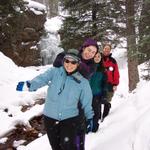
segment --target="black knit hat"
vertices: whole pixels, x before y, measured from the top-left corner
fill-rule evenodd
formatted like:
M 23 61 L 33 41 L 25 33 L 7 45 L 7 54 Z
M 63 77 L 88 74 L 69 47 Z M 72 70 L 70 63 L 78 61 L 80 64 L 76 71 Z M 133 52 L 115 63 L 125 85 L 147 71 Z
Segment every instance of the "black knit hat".
M 64 60 L 66 58 L 70 58 L 78 62 L 80 61 L 80 57 L 79 52 L 77 49 L 69 49 L 66 53 L 64 57 Z

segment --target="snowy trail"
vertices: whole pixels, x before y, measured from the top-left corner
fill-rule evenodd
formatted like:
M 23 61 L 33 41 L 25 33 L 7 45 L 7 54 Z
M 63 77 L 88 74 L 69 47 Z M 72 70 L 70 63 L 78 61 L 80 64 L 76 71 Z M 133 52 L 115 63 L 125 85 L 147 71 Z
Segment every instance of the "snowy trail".
M 135 135 L 134 146 L 134 150 L 150 150 L 150 119 L 149 121 L 150 113 L 150 105 L 146 105 L 144 109 L 143 108 L 142 112 L 138 118 L 138 122 L 136 127 L 137 129 L 137 131 Z
M 91 133 L 86 136 L 86 143 L 85 141 L 86 150 L 146 150 L 150 150 L 150 101 L 150 82 L 141 80 L 133 93 L 128 93 L 128 78 L 127 67 L 123 57 L 119 57 L 119 64 L 121 67 L 120 72 L 121 75 L 120 78 L 121 81 L 115 94 L 112 103 L 112 107 L 111 111 L 109 115 L 100 126 L 98 133 Z M 24 81 L 29 80 L 40 73 L 44 72 L 49 66 L 31 67 L 25 68 L 16 66 L 11 60 L 0 53 L 0 57 L 1 61 L 0 66 L 1 70 L 0 79 L 0 92 L 1 90 L 0 99 L 0 135 L 4 134 L 4 131 L 9 131 L 13 129 L 15 125 L 20 123 L 25 124 L 31 123 L 30 119 L 36 116 L 41 114 L 43 105 L 36 105 L 25 112 L 21 112 L 22 105 L 32 105 L 36 102 L 37 98 L 44 98 L 46 94 L 46 88 L 38 90 L 36 93 L 17 93 L 15 89 L 16 85 L 18 81 Z M 11 145 L 13 149 L 22 150 L 33 150 L 38 149 L 51 150 L 47 137 L 44 133 L 38 135 L 34 141 L 25 146 L 21 138 L 19 139 L 15 138 L 13 142 L 15 144 L 15 148 Z M 0 139 L 0 144 L 5 144 L 7 141 L 7 137 L 2 138 L 4 139 Z M 35 122 L 39 125 L 42 125 L 42 123 Z M 120 64 L 121 60 L 122 61 L 121 65 Z M 143 68 L 143 66 L 139 66 Z

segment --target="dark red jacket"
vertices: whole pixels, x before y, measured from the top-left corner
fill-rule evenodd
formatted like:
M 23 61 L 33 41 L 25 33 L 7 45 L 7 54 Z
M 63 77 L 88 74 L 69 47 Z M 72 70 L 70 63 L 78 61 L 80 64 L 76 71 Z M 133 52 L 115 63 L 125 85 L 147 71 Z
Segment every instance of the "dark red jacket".
M 103 58 L 103 65 L 104 65 L 107 76 L 107 79 L 108 83 L 112 85 L 113 87 L 113 85 L 117 86 L 119 83 L 119 76 L 120 78 L 118 66 L 116 60 L 112 57 L 111 56 L 113 54 L 108 55 L 110 56 L 105 56 L 103 54 L 102 60 Z

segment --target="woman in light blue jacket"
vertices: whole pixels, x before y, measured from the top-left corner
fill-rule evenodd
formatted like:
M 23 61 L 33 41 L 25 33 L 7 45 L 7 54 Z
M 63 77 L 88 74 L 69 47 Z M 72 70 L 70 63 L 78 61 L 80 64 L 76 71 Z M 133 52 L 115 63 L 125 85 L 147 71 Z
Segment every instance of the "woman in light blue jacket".
M 78 50 L 72 49 L 66 53 L 63 62 L 63 66 L 59 68 L 50 68 L 44 73 L 36 77 L 32 81 L 27 81 L 27 85 L 30 91 L 34 91 L 46 85 L 48 85 L 47 95 L 43 113 L 44 115 L 44 121 L 48 136 L 51 146 L 53 150 L 77 150 L 77 146 L 75 141 L 77 132 L 77 128 L 79 124 L 79 120 L 78 115 L 79 115 L 78 104 L 80 102 L 84 111 L 88 124 L 88 129 L 92 127 L 92 119 L 93 115 L 92 106 L 92 92 L 88 80 L 83 77 L 78 71 L 78 68 L 80 60 L 78 53 Z M 18 84 L 17 89 L 19 90 L 21 84 Z

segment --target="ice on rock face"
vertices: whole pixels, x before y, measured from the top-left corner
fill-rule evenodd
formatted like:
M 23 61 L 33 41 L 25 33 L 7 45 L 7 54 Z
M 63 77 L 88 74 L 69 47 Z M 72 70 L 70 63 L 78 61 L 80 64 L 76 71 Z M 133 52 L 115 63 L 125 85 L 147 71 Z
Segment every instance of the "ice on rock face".
M 60 46 L 59 48 L 60 42 L 60 37 L 58 33 L 58 31 L 60 28 L 62 23 L 60 18 L 59 17 L 55 17 L 51 19 L 47 19 L 46 24 L 45 22 L 45 27 L 46 35 L 42 36 L 40 42 L 39 41 L 39 46 L 41 50 L 42 63 L 45 65 L 48 64 L 52 64 L 56 57 L 58 53 L 62 52 L 63 50 Z

